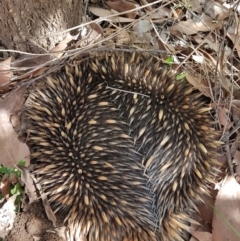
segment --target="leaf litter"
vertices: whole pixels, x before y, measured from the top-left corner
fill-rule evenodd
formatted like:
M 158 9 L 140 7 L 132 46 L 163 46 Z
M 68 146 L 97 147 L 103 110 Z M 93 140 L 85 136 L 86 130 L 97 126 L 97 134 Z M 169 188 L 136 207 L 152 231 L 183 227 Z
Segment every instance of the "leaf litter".
M 136 0 L 89 0 L 85 10 L 88 15 L 83 20 L 82 24 L 66 30 L 68 34 L 64 40 L 56 44 L 54 48 L 44 54 L 32 53 L 23 53 L 16 50 L 0 50 L 5 57 L 0 64 L 0 80 L 2 99 L 0 106 L 1 125 L 0 140 L 1 153 L 5 153 L 0 161 L 5 166 L 16 165 L 20 157 L 28 158 L 28 152 L 23 148 L 22 144 L 13 133 L 11 118 L 17 123 L 22 102 L 26 94 L 23 90 L 30 84 L 62 65 L 69 59 L 75 59 L 80 53 L 111 49 L 121 49 L 131 51 L 147 51 L 161 58 L 163 62 L 171 59 L 171 69 L 180 73 L 185 73 L 186 80 L 210 100 L 216 127 L 222 132 L 221 141 L 224 143 L 219 150 L 219 162 L 221 166 L 217 185 L 211 189 L 211 197 L 204 197 L 205 203 L 199 206 L 199 213 L 194 213 L 193 217 L 200 225 L 193 224 L 191 232 L 192 236 L 190 240 L 203 241 L 240 240 L 240 226 L 239 205 L 240 201 L 239 180 L 238 176 L 240 172 L 240 134 L 239 130 L 240 124 L 240 83 L 239 79 L 240 61 L 240 21 L 239 17 L 240 9 L 239 1 L 230 2 L 222 0 L 215 1 L 199 0 L 168 1 Z M 35 192 L 30 176 L 24 172 L 24 178 L 28 191 L 28 196 Z M 77 30 L 76 36 L 69 33 L 73 30 Z M 15 59 L 11 58 L 17 53 L 21 56 Z M 52 35 L 61 35 L 62 33 L 48 33 Z M 34 201 L 37 198 L 33 195 L 30 199 Z M 20 149 L 23 153 L 18 153 L 16 149 Z M 53 215 L 50 220 L 56 220 Z M 51 215 L 51 209 L 47 212 Z

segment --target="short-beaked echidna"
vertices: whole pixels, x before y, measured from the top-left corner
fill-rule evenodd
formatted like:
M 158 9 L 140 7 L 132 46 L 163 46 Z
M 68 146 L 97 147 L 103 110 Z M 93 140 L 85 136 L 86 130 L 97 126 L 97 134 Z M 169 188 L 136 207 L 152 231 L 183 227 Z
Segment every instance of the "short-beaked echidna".
M 82 235 L 89 241 L 182 241 L 182 233 L 189 229 L 188 222 L 191 221 L 187 212 L 195 209 L 203 194 L 207 194 L 209 184 L 213 183 L 216 167 L 216 148 L 218 144 L 216 131 L 212 128 L 212 121 L 209 115 L 209 108 L 205 106 L 200 94 L 194 90 L 187 82 L 176 80 L 176 76 L 156 58 L 147 54 L 119 52 L 113 53 L 94 53 L 76 66 L 68 65 L 44 78 L 46 84 L 37 85 L 24 112 L 27 117 L 27 143 L 30 148 L 33 171 L 52 205 L 53 211 L 64 213 L 65 221 L 69 228 L 70 240 L 79 240 Z

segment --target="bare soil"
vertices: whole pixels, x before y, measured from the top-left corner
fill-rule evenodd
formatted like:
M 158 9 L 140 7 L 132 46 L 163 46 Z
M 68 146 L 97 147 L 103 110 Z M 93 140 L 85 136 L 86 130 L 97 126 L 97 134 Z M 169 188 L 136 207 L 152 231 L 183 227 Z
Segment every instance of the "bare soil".
M 63 241 L 65 240 L 61 238 L 57 235 L 53 233 L 49 232 L 46 231 L 49 230 L 53 230 L 54 228 L 51 221 L 49 221 L 46 215 L 41 201 L 39 201 L 39 202 L 28 205 L 27 210 L 19 213 L 16 218 L 14 224 L 13 228 L 6 238 L 5 237 L 4 241 Z

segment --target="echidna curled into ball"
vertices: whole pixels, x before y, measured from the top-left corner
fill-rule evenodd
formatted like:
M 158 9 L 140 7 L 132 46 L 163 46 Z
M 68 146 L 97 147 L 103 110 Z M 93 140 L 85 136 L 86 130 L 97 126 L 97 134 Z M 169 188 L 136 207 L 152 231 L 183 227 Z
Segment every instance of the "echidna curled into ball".
M 28 139 L 33 167 L 33 172 L 47 195 L 54 211 L 65 214 L 65 221 L 69 228 L 70 240 L 79 240 L 82 235 L 89 241 L 183 241 L 182 233 L 189 230 L 188 224 L 191 220 L 187 212 L 195 209 L 203 194 L 207 194 L 209 184 L 213 183 L 216 167 L 216 147 L 218 146 L 217 135 L 212 125 L 208 107 L 204 106 L 199 94 L 186 82 L 176 81 L 176 77 L 155 58 L 144 54 L 120 52 L 112 53 L 98 53 L 76 66 L 67 65 L 56 73 L 49 75 L 46 79 L 46 84 L 36 88 L 25 111 L 28 119 L 27 125 Z

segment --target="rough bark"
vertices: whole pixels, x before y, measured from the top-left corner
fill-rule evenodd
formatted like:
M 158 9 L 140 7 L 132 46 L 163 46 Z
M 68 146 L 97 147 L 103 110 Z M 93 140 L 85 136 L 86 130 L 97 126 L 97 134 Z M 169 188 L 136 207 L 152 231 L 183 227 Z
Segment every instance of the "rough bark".
M 0 0 L 0 38 L 2 41 L 2 45 L 7 49 L 12 49 L 34 53 L 43 53 L 54 47 L 55 44 L 63 39 L 64 34 L 56 35 L 57 33 L 80 24 L 82 17 L 82 11 L 83 0 L 7 0 Z

